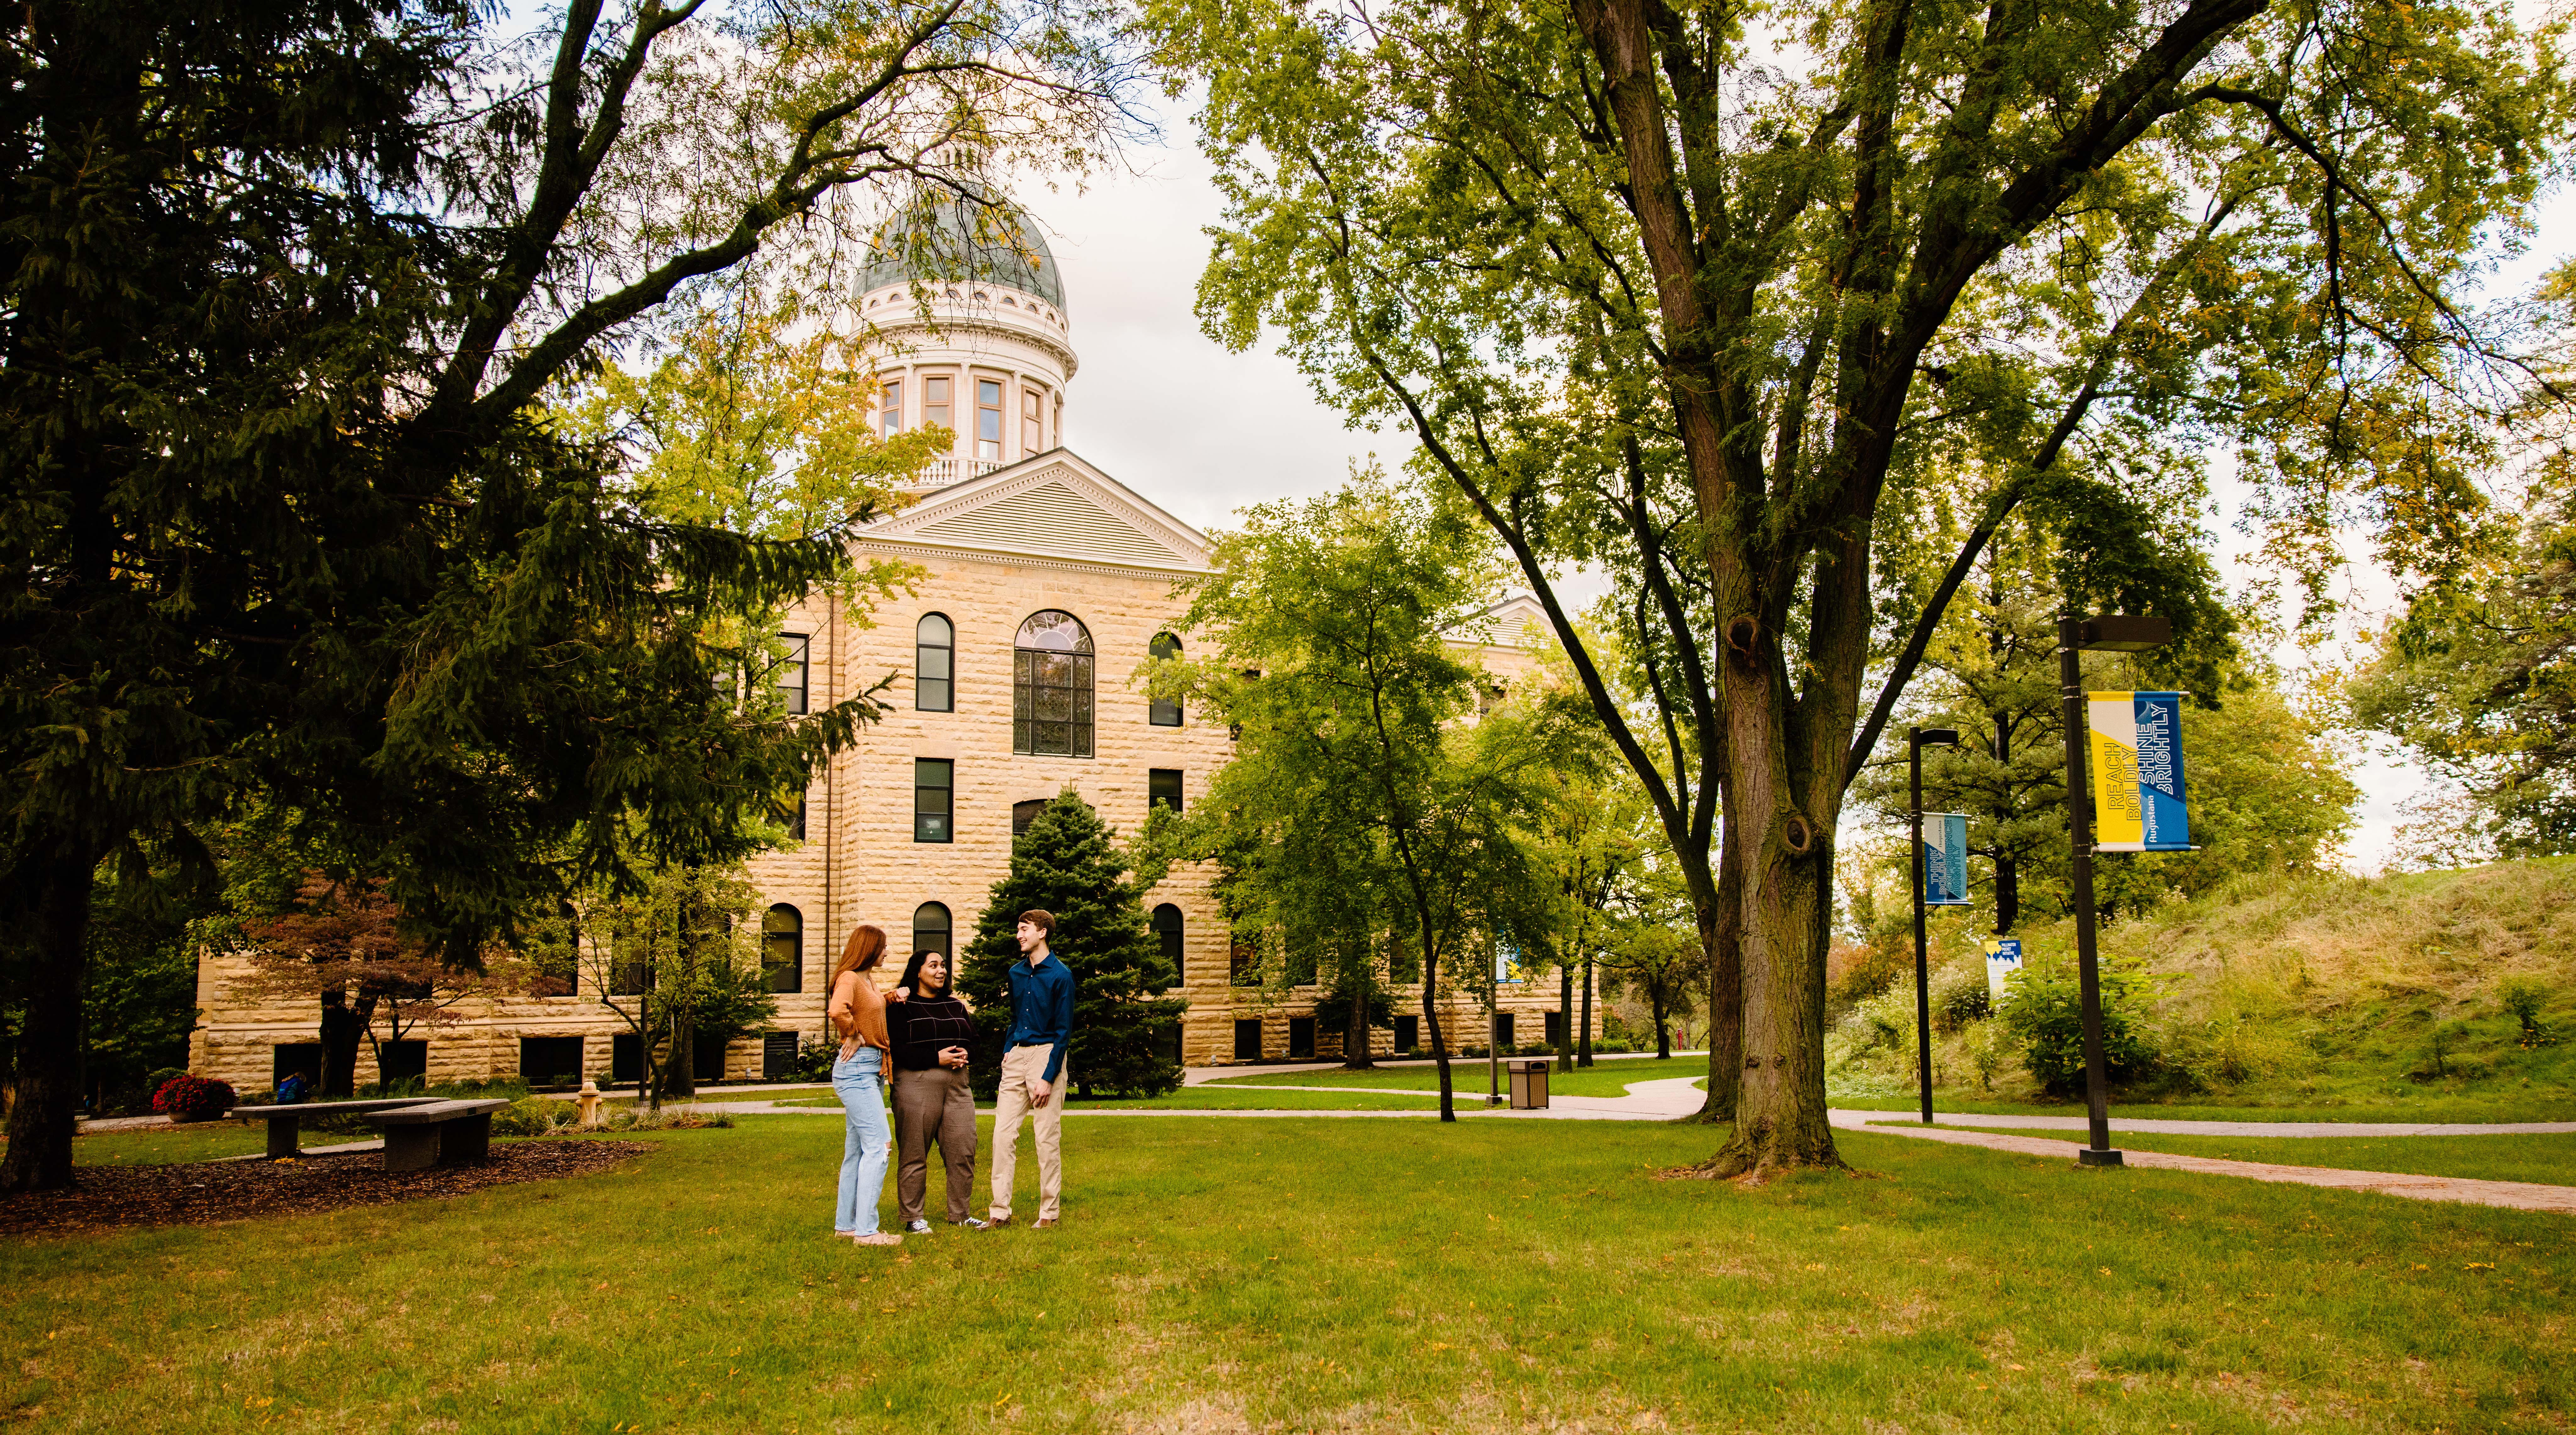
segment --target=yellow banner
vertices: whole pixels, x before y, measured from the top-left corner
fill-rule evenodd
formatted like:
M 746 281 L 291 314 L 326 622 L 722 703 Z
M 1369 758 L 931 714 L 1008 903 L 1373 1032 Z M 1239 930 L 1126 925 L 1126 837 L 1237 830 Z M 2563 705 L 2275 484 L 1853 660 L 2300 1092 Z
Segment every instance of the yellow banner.
M 2100 849 L 2137 850 L 2144 844 L 2145 826 L 2140 787 L 2134 692 L 2089 692 L 2088 697 L 2089 762 L 2095 813 L 2094 845 Z

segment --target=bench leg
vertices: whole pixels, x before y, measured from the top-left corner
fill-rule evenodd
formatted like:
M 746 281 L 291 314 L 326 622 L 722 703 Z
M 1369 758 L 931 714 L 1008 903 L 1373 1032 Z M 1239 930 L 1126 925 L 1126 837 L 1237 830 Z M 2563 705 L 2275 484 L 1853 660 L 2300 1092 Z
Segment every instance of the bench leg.
M 453 1165 L 479 1163 L 488 1158 L 490 1122 L 489 1112 L 438 1123 L 438 1164 Z
M 437 1163 L 440 1146 L 437 1125 L 398 1125 L 385 1127 L 384 1170 L 395 1171 L 426 1169 Z
M 291 1158 L 299 1155 L 300 1115 L 285 1115 L 266 1118 L 266 1158 L 272 1160 Z

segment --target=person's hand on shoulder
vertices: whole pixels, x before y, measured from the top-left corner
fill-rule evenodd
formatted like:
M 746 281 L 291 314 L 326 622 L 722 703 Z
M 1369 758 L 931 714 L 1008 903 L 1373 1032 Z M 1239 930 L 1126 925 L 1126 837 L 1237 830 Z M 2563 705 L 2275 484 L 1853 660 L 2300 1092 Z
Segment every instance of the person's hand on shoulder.
M 901 1003 L 907 1001 L 909 996 L 909 988 L 899 986 L 889 994 L 888 1001 L 895 1003 Z

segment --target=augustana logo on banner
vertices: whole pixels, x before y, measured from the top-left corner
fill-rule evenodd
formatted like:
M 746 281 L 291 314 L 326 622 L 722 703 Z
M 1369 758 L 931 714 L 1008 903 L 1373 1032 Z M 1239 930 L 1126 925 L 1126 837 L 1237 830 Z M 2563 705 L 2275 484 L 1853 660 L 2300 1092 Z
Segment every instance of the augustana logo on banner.
M 2102 851 L 2188 850 L 2189 839 L 2180 735 L 2181 693 L 2116 691 L 2088 693 L 2089 756 L 2095 807 L 2095 849 Z

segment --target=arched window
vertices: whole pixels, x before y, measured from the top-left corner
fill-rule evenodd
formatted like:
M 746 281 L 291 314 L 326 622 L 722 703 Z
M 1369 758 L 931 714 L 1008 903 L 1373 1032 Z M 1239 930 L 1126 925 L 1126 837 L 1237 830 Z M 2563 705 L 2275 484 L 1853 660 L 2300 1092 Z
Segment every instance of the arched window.
M 762 919 L 762 964 L 767 990 L 773 993 L 801 993 L 803 969 L 801 913 L 793 906 L 780 904 L 769 907 Z
M 1182 726 L 1182 709 L 1177 702 L 1154 699 L 1149 704 L 1149 721 L 1151 725 L 1173 727 Z M 1182 646 L 1175 634 L 1163 633 L 1155 636 L 1149 645 L 1149 657 L 1155 661 L 1178 660 L 1182 655 Z
M 1014 752 L 1024 754 L 1093 757 L 1094 644 L 1085 626 L 1068 612 L 1044 609 L 1025 620 L 1016 638 L 1014 698 Z
M 1166 903 L 1156 906 L 1151 915 L 1151 926 L 1158 938 L 1163 956 L 1173 969 L 1175 987 L 1185 982 L 1183 961 L 1184 916 L 1178 905 Z
M 934 951 L 949 955 L 951 948 L 952 921 L 949 909 L 936 901 L 920 904 L 914 915 L 912 933 L 912 950 L 915 954 Z
M 953 712 L 953 626 L 944 615 L 933 613 L 920 618 L 916 631 L 916 709 L 922 711 Z

